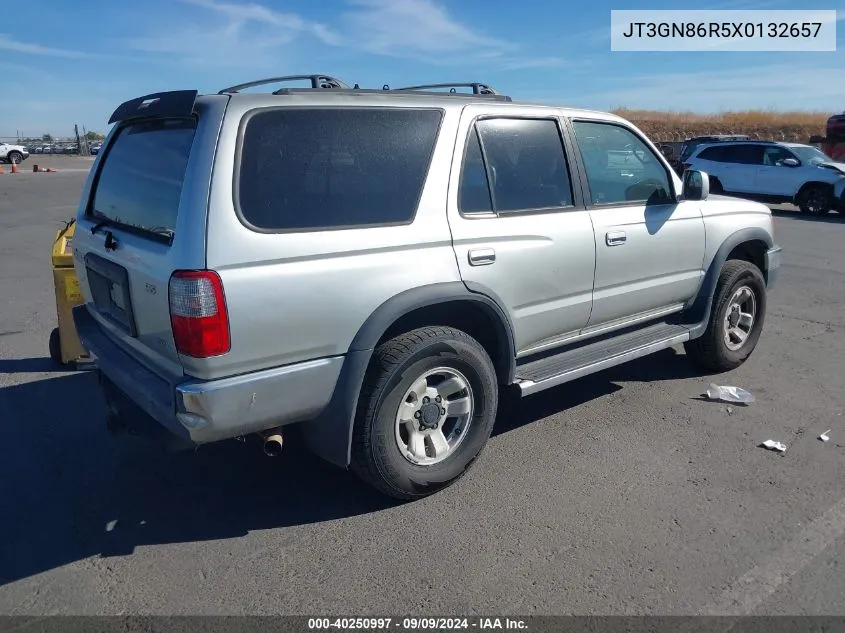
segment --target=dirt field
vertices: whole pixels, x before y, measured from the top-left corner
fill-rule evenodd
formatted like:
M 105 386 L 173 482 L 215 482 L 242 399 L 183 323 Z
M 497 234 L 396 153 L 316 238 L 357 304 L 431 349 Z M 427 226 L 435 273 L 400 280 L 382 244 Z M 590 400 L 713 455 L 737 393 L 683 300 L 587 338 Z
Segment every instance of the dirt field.
M 831 114 L 826 112 L 783 112 L 749 111 L 727 112 L 711 115 L 677 112 L 642 111 L 638 110 L 618 109 L 616 113 L 631 121 L 646 133 L 652 139 L 659 142 L 681 141 L 692 136 L 708 134 L 745 134 L 755 138 L 795 142 L 808 142 L 812 135 L 824 136 L 826 123 Z

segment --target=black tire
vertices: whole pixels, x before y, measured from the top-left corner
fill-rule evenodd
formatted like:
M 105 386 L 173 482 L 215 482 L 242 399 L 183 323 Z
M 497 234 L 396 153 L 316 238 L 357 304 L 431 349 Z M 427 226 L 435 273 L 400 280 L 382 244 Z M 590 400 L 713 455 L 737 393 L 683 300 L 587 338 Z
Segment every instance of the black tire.
M 754 350 L 761 334 L 766 312 L 766 284 L 762 273 L 754 264 L 741 260 L 728 260 L 723 267 L 718 280 L 708 323 L 704 335 L 684 344 L 686 353 L 699 366 L 712 372 L 722 372 L 734 369 L 744 363 Z M 744 286 L 753 293 L 756 306 L 753 324 L 745 340 L 738 349 L 731 349 L 725 339 L 727 325 L 726 320 L 732 307 L 731 299 Z
M 452 484 L 463 476 L 480 455 L 488 440 L 495 421 L 498 398 L 498 382 L 493 363 L 484 348 L 465 332 L 446 326 L 431 326 L 413 330 L 388 341 L 376 348 L 360 397 L 352 442 L 351 470 L 366 482 L 384 494 L 402 500 L 417 499 L 434 493 Z M 465 378 L 471 390 L 467 392 L 473 405 L 463 437 L 442 462 L 428 465 L 415 464 L 404 456 L 397 440 L 397 414 L 406 392 L 427 372 L 438 368 L 456 370 Z
M 61 340 L 60 336 L 60 332 L 58 328 L 54 328 L 51 332 L 49 338 L 49 342 L 48 344 L 50 357 L 56 364 L 62 364 Z
M 7 154 L 7 159 L 10 164 L 20 164 L 23 160 L 23 156 L 20 152 L 16 151 L 12 151 Z
M 819 217 L 827 215 L 830 210 L 832 205 L 830 188 L 820 185 L 811 185 L 802 190 L 796 197 L 796 204 L 802 212 L 815 217 Z

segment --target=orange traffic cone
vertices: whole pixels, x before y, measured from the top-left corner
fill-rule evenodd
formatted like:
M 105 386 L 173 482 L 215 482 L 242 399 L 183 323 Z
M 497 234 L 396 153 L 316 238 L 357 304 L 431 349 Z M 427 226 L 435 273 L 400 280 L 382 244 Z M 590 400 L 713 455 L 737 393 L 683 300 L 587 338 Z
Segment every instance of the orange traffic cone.
M 3 168 L 1 164 L 0 166 L 0 174 L 5 174 L 5 170 Z
M 12 163 L 11 173 L 14 174 L 20 173 L 17 163 L 13 162 Z

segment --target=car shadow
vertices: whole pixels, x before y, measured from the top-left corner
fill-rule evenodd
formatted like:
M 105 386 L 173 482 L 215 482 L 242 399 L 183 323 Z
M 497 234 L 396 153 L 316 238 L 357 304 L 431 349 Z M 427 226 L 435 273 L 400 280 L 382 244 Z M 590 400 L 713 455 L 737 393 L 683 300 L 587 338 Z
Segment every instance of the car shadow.
M 671 348 L 643 358 L 596 373 L 566 384 L 540 392 L 522 399 L 515 388 L 507 391 L 501 395 L 497 421 L 492 435 L 497 436 L 517 429 L 550 416 L 566 411 L 622 390 L 625 382 L 657 382 L 676 379 L 699 378 L 707 375 L 689 361 L 685 355 Z
M 284 455 L 276 459 L 265 457 L 257 440 L 223 442 L 187 452 L 167 452 L 139 437 L 110 435 L 105 426 L 105 411 L 94 371 L 63 374 L 0 389 L 0 488 L 3 492 L 0 538 L 0 586 L 92 556 L 115 556 L 131 554 L 137 546 L 236 538 L 255 530 L 313 523 L 379 511 L 395 504 L 346 473 L 310 455 L 293 432 L 287 436 Z
M 833 212 L 829 212 L 826 216 L 814 216 L 803 213 L 797 210 L 774 207 L 772 210 L 774 216 L 816 223 L 836 223 L 840 224 L 845 223 L 845 214 Z
M 40 358 L 0 359 L 0 374 L 31 373 L 45 373 L 50 372 L 54 373 L 75 372 L 90 368 L 90 366 L 80 363 L 79 364 L 73 363 L 66 365 L 60 364 L 47 357 Z
M 142 439 L 126 436 L 114 437 L 105 429 L 105 411 L 94 372 L 78 372 L 49 377 L 0 389 L 0 484 L 3 494 L 0 534 L 0 586 L 94 556 L 104 557 L 130 555 L 138 546 L 237 538 L 256 530 L 308 524 L 377 512 L 399 504 L 361 483 L 356 477 L 311 455 L 295 433 L 286 434 L 284 455 L 274 460 L 263 455 L 258 438 L 213 444 L 195 451 L 168 453 Z M 495 431 L 497 436 L 566 409 L 621 389 L 620 382 L 661 380 L 694 376 L 690 363 L 670 350 L 522 400 L 505 393 Z

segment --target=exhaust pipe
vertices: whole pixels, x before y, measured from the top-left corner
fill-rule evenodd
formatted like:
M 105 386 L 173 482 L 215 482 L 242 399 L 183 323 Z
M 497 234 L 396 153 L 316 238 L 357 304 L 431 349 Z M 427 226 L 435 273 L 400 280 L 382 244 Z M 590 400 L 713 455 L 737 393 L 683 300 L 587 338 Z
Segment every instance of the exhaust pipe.
M 283 445 L 283 437 L 280 431 L 278 431 L 264 436 L 263 450 L 266 456 L 275 457 L 281 454 Z

